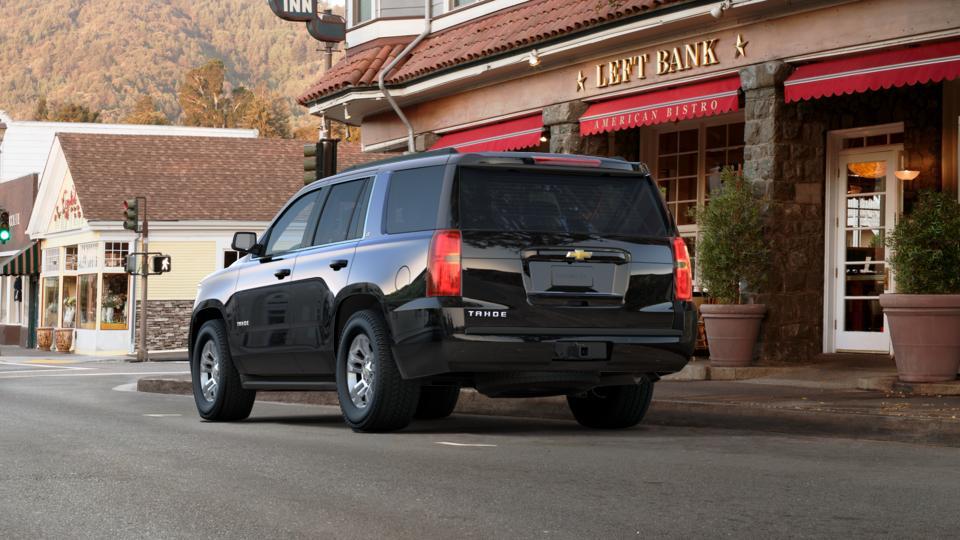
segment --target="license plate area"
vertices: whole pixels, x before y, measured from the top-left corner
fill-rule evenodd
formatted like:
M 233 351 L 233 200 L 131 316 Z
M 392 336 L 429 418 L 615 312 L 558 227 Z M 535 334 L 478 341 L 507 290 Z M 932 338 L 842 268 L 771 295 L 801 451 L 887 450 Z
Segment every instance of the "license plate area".
M 607 360 L 609 357 L 609 345 L 605 342 L 557 342 L 555 345 L 555 359 L 560 360 L 573 360 L 577 361 L 590 360 Z

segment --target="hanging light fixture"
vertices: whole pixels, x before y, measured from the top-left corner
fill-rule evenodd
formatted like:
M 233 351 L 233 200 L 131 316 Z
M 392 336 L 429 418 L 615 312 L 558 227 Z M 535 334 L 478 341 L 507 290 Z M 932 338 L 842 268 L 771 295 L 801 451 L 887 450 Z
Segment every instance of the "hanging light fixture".
M 919 170 L 909 169 L 905 166 L 905 159 L 903 150 L 899 155 L 899 168 L 894 173 L 897 178 L 902 181 L 910 181 L 915 180 L 919 176 L 920 172 Z
M 531 67 L 535 67 L 539 66 L 541 62 L 541 58 L 538 51 L 534 49 L 528 54 L 528 62 Z

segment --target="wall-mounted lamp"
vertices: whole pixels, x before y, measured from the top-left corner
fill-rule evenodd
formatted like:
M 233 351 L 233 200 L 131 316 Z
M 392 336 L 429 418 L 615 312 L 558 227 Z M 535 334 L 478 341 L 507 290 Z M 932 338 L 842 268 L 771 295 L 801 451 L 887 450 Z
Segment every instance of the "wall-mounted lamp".
M 351 117 L 349 113 L 348 108 L 346 104 L 344 104 L 343 113 L 344 119 L 347 120 L 351 119 Z
M 899 155 L 899 167 L 894 173 L 897 178 L 902 181 L 911 181 L 916 179 L 919 175 L 921 171 L 907 168 L 905 164 L 905 160 L 904 153 L 901 151 Z
M 531 67 L 535 67 L 539 66 L 541 62 L 541 58 L 538 51 L 534 48 L 529 54 L 527 59 L 528 63 Z
M 725 10 L 732 8 L 732 0 L 725 0 L 710 10 L 710 15 L 716 19 L 720 19 L 723 15 Z
M 542 133 L 540 138 L 540 142 L 543 143 L 548 142 L 549 139 L 547 133 Z

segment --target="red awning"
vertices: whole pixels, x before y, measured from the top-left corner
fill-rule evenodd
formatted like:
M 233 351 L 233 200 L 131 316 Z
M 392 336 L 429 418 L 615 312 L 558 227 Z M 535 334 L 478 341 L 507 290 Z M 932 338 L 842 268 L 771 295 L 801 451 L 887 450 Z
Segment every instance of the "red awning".
M 460 152 L 503 151 L 517 150 L 539 145 L 543 132 L 542 113 L 530 116 L 455 132 L 444 135 L 429 149 L 433 150 L 451 147 Z
M 740 81 L 737 76 L 664 90 L 655 91 L 596 103 L 590 106 L 580 120 L 580 131 L 582 135 L 590 135 L 599 133 L 700 117 L 716 115 L 737 110 Z
M 870 53 L 852 57 L 825 61 L 798 67 L 785 83 L 785 100 L 789 102 L 876 90 L 930 82 L 936 82 L 960 76 L 960 41 L 931 44 L 911 48 Z

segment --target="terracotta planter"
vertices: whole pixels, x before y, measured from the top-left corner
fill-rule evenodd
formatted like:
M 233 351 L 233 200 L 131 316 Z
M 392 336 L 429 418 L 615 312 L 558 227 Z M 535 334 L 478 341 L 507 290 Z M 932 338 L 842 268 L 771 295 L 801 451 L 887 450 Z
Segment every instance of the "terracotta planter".
M 57 352 L 70 352 L 72 348 L 73 342 L 74 330 L 68 328 L 66 329 L 57 329 L 55 332 Z
M 890 326 L 890 333 L 899 379 L 905 382 L 942 382 L 956 379 L 960 362 L 960 295 L 936 295 L 884 294 L 879 300 Z
M 49 327 L 43 327 L 41 328 L 37 328 L 37 340 L 38 348 L 42 350 L 49 351 L 53 343 L 53 328 Z
M 748 366 L 752 363 L 754 346 L 758 340 L 761 322 L 766 312 L 766 305 L 758 304 L 745 305 L 703 304 L 700 310 L 705 326 L 710 355 L 710 365 L 717 367 L 739 367 Z

